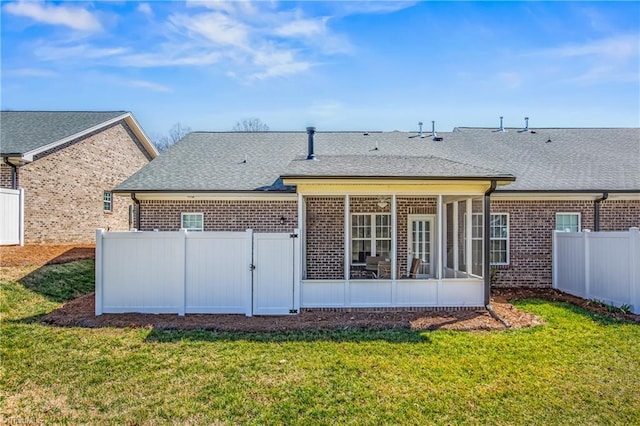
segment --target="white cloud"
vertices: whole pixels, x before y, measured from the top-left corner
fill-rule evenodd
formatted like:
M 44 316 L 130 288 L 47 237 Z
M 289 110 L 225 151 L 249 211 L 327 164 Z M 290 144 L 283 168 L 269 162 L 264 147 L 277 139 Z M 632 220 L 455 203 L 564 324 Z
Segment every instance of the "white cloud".
M 115 47 L 105 47 L 107 48 L 96 47 L 89 44 L 83 44 L 72 46 L 56 46 L 48 43 L 44 44 L 44 43 L 34 49 L 34 54 L 43 60 L 53 61 L 72 58 L 93 59 L 97 59 L 121 55 L 127 52 L 127 48 Z
M 621 59 L 633 57 L 637 57 L 640 49 L 640 43 L 638 43 L 639 35 L 623 35 L 597 40 L 579 44 L 573 44 L 550 49 L 542 52 L 558 57 L 594 56 L 618 58 Z
M 145 15 L 152 17 L 154 16 L 154 13 L 151 7 L 148 3 L 140 3 L 137 9 L 137 11 Z
M 172 92 L 173 90 L 166 86 L 159 84 L 143 80 L 132 80 L 124 83 L 124 84 L 131 87 L 145 89 L 150 91 L 159 92 Z
M 516 89 L 522 85 L 522 77 L 519 73 L 515 72 L 502 72 L 497 75 L 497 77 L 500 83 L 501 87 L 511 89 Z
M 46 24 L 66 26 L 76 30 L 92 32 L 100 31 L 103 29 L 101 23 L 95 16 L 85 9 L 78 7 L 63 5 L 46 4 L 43 2 L 22 1 L 14 3 L 9 3 L 4 6 L 4 11 L 11 14 L 30 18 L 37 22 Z
M 249 32 L 247 26 L 240 22 L 222 13 L 207 13 L 194 16 L 180 15 L 175 15 L 170 18 L 170 22 L 175 26 L 185 28 L 189 33 L 196 34 L 205 38 L 210 41 L 220 45 L 228 45 L 246 48 L 248 44 Z
M 58 74 L 52 71 L 44 69 L 34 68 L 20 68 L 16 69 L 11 69 L 3 72 L 4 76 L 19 77 L 28 77 L 49 78 L 58 76 Z
M 275 29 L 274 34 L 285 37 L 294 37 L 298 36 L 303 37 L 312 37 L 326 33 L 326 23 L 328 19 L 326 16 L 321 18 L 313 19 L 300 19 L 285 23 L 281 26 Z
M 219 62 L 221 55 L 216 52 L 187 52 L 181 51 L 179 56 L 175 53 L 154 53 L 132 54 L 123 56 L 117 59 L 120 65 L 142 68 L 157 67 L 184 66 L 202 66 L 214 64 Z M 175 51 L 177 52 L 180 50 L 176 48 Z
M 306 61 L 300 61 L 295 59 L 294 52 L 274 49 L 270 52 L 260 51 L 254 52 L 254 62 L 261 71 L 255 73 L 250 77 L 260 80 L 268 78 L 294 74 L 305 71 L 311 68 L 312 64 Z

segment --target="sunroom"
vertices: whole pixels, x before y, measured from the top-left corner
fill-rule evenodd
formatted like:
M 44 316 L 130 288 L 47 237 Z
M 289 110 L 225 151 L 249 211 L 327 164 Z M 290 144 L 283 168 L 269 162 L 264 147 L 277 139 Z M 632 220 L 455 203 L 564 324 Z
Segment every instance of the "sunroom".
M 402 159 L 406 167 L 393 175 L 374 177 L 359 174 L 347 176 L 328 175 L 325 169 L 341 162 L 341 158 L 321 159 L 296 165 L 298 173 L 284 176 L 285 184 L 296 186 L 299 210 L 298 215 L 301 241 L 302 263 L 300 297 L 300 308 L 371 308 L 474 307 L 487 305 L 489 296 L 489 270 L 487 257 L 490 226 L 487 220 L 490 194 L 499 185 L 504 185 L 514 180 L 512 176 L 496 173 L 490 174 L 471 166 L 459 167 L 447 175 L 405 176 L 420 161 L 425 169 L 443 168 L 443 159 L 411 157 Z M 368 157 L 363 162 L 369 171 L 375 163 L 395 161 L 385 157 Z M 332 165 L 321 164 L 322 160 L 331 161 Z M 351 172 L 358 172 L 359 166 L 350 168 Z

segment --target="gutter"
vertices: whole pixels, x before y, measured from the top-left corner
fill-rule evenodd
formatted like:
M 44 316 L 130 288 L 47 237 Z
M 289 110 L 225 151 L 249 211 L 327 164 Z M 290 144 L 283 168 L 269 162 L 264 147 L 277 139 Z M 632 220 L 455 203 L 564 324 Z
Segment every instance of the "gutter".
M 490 196 L 496 190 L 497 184 L 496 180 L 491 180 L 491 185 L 484 195 L 483 204 L 484 221 L 483 228 L 483 240 L 484 246 L 483 250 L 484 254 L 483 270 L 484 284 L 484 305 L 489 309 L 491 294 L 491 281 L 490 250 L 490 221 L 491 217 Z
M 594 201 L 594 231 L 597 232 L 600 230 L 600 203 L 608 199 L 609 193 L 607 192 L 603 192 L 602 197 L 599 198 Z
M 139 232 L 141 229 L 140 230 L 141 211 L 141 206 L 140 202 L 136 197 L 136 193 L 131 193 L 131 198 L 134 202 L 137 208 L 136 209 L 136 228 Z

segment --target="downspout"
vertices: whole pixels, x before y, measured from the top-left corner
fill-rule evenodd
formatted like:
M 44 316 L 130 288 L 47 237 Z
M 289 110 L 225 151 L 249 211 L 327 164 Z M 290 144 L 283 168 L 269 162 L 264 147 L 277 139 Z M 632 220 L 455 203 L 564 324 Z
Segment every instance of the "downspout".
M 17 165 L 16 165 L 11 162 L 10 161 L 8 157 L 4 157 L 4 162 L 10 166 L 11 166 L 12 170 L 12 179 L 11 177 L 12 183 L 12 189 L 18 189 L 17 186 Z
M 135 227 L 138 231 L 142 230 L 140 229 L 141 211 L 141 206 L 140 201 L 136 198 L 136 194 L 132 192 L 131 197 L 134 202 L 136 206 L 136 220 Z
M 484 279 L 484 305 L 489 307 L 491 295 L 491 279 L 490 256 L 490 226 L 491 222 L 490 199 L 490 195 L 495 191 L 497 184 L 496 180 L 491 180 L 491 184 L 488 190 L 485 192 L 483 201 L 484 221 L 483 229 L 484 255 L 483 275 Z
M 608 199 L 608 192 L 603 192 L 602 197 L 598 199 L 595 200 L 594 205 L 594 231 L 597 232 L 600 230 L 600 203 Z

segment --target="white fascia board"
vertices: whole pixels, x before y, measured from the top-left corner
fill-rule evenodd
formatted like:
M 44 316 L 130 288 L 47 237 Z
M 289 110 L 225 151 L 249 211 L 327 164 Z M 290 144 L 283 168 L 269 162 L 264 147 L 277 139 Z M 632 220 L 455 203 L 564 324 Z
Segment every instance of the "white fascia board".
M 491 199 L 495 200 L 516 201 L 533 201 L 537 200 L 558 201 L 566 200 L 575 201 L 592 201 L 602 198 L 603 192 L 577 193 L 501 193 L 498 191 L 491 194 Z M 640 193 L 608 193 L 608 200 L 640 200 Z
M 53 142 L 23 154 L 23 161 L 33 161 L 34 156 L 84 136 L 108 126 L 117 122 L 123 120 L 128 124 L 134 133 L 138 137 L 145 148 L 154 159 L 159 154 L 149 139 L 144 133 L 139 125 L 135 120 L 130 112 L 126 113 L 108 120 L 59 140 Z
M 135 118 L 131 113 L 127 113 L 125 119 L 125 120 L 134 133 L 138 138 L 149 154 L 152 159 L 157 157 L 159 154 L 155 146 L 146 134 Z
M 137 200 L 155 200 L 178 201 L 191 200 L 189 201 L 203 200 L 238 201 L 297 201 L 299 195 L 295 193 L 243 193 L 206 193 L 190 192 L 168 193 L 146 193 L 133 191 L 130 193 L 123 193 L 119 192 L 115 195 L 129 197 L 134 193 Z

